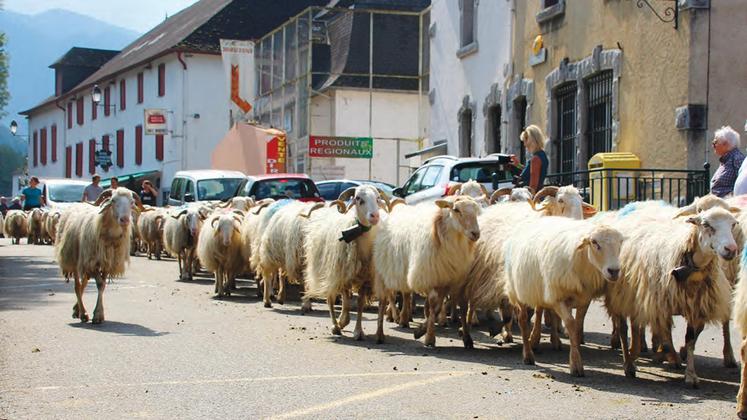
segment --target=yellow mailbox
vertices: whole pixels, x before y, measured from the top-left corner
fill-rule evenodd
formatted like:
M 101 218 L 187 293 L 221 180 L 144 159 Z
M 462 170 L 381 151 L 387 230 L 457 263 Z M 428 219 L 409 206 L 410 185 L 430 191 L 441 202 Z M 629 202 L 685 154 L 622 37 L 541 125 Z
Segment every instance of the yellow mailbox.
M 640 159 L 634 154 L 627 152 L 596 153 L 588 162 L 591 204 L 601 211 L 619 208 L 635 199 L 637 173 L 633 171 L 626 171 L 626 169 L 641 169 Z

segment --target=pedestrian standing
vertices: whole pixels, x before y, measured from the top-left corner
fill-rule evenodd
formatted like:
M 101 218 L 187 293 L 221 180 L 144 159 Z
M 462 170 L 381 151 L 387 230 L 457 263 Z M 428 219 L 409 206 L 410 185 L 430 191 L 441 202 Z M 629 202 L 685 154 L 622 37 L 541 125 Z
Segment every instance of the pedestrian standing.
M 29 187 L 24 188 L 21 192 L 21 197 L 24 201 L 23 210 L 27 211 L 35 208 L 39 208 L 43 205 L 45 205 L 45 198 L 43 195 L 42 190 L 38 188 L 39 180 L 36 176 L 30 178 Z
M 143 205 L 156 206 L 156 202 L 158 194 L 158 190 L 153 187 L 152 183 L 148 180 L 144 180 L 142 183 L 142 188 L 140 192 L 140 197 Z
M 1 212 L 4 217 L 9 209 L 7 202 L 7 198 L 3 196 L 1 197 L 0 198 L 0 214 Z
M 724 126 L 715 132 L 714 137 L 711 143 L 715 153 L 719 158 L 720 165 L 714 174 L 711 180 L 711 193 L 719 197 L 725 197 L 733 193 L 737 177 L 740 169 L 745 159 L 745 155 L 739 150 L 740 138 L 739 134 L 729 126 Z
M 535 192 L 542 188 L 546 177 L 549 161 L 544 150 L 545 138 L 541 129 L 535 125 L 530 125 L 520 134 L 520 139 L 530 156 L 527 160 L 525 165 L 521 165 L 518 159 L 515 155 L 511 155 L 510 169 L 514 174 L 519 176 L 525 187 L 529 187 Z
M 99 184 L 101 178 L 98 174 L 94 174 L 92 178 L 92 183 L 87 186 L 84 190 L 83 195 L 81 201 L 86 202 L 95 202 L 99 196 L 103 192 L 103 188 Z
M 22 210 L 21 201 L 20 197 L 14 197 L 11 204 L 8 208 L 10 210 Z

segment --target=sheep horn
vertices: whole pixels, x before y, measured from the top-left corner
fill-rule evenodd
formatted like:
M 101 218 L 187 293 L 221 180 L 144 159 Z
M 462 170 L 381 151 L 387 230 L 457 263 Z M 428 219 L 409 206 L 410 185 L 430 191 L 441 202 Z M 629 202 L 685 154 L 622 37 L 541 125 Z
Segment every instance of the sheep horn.
M 457 183 L 448 187 L 445 196 L 457 195 L 460 190 L 462 185 L 464 185 L 461 183 Z
M 238 215 L 243 218 L 244 216 L 244 212 L 240 210 L 236 209 L 235 209 L 231 212 Z
M 545 196 L 556 196 L 560 187 L 554 186 L 548 186 L 543 188 L 535 194 L 534 198 L 530 201 L 530 205 L 531 205 L 533 209 L 539 211 L 536 207 L 536 204 L 541 202 Z
M 306 210 L 299 213 L 299 217 L 309 218 L 312 212 L 316 210 L 324 207 L 326 205 L 323 203 L 316 203 L 310 207 Z
M 697 213 L 697 198 L 694 202 L 680 209 L 673 217 L 673 219 L 675 219 L 679 217 L 692 215 Z
M 111 206 L 112 202 L 112 200 L 111 199 L 107 199 L 106 201 L 101 204 L 100 208 L 99 213 L 102 213 Z
M 92 203 L 96 206 L 102 205 L 100 204 L 112 196 L 113 191 L 112 189 L 108 189 L 104 191 L 103 191 L 96 200 Z
M 343 214 L 346 212 L 346 206 L 344 202 L 338 199 L 338 200 L 331 201 L 328 206 L 331 207 L 334 205 L 337 207 L 338 211 L 339 212 Z
M 136 208 L 142 212 L 144 209 L 144 207 L 140 198 L 138 194 L 133 191 L 130 191 L 130 192 L 135 203 Z
M 592 217 L 597 214 L 597 209 L 593 206 L 590 204 L 586 203 L 582 203 L 582 210 L 584 219 Z
M 494 193 L 490 196 L 489 203 L 491 205 L 496 203 L 498 198 L 502 196 L 509 195 L 511 194 L 512 188 L 510 187 L 505 187 L 492 192 Z
M 490 196 L 490 195 L 487 190 L 485 186 L 481 183 L 479 185 L 483 193 L 485 198 L 489 198 Z
M 253 214 L 258 215 L 261 211 L 264 208 L 270 205 L 274 201 L 265 201 L 260 204 L 257 205 L 255 211 L 254 209 Z
M 532 196 L 535 196 L 536 192 L 533 187 L 528 186 L 523 187 L 526 188 Z
M 344 191 L 339 195 L 338 200 L 345 202 L 346 201 L 352 197 L 355 193 L 356 189 L 356 187 L 350 187 Z
M 395 198 L 390 201 L 388 210 L 390 214 L 391 213 L 393 208 L 397 205 L 399 204 L 406 205 L 406 201 L 402 198 L 398 197 Z
M 378 188 L 376 188 L 378 192 L 380 197 L 384 200 L 388 208 L 390 204 L 390 200 L 387 195 L 382 189 Z
M 215 217 L 211 223 L 211 226 L 214 230 L 216 224 L 219 220 L 220 219 L 216 217 L 216 219 Z
M 181 216 L 187 213 L 189 211 L 186 209 L 184 209 L 179 212 L 175 214 L 177 215 L 172 214 L 171 217 L 175 219 L 177 219 Z

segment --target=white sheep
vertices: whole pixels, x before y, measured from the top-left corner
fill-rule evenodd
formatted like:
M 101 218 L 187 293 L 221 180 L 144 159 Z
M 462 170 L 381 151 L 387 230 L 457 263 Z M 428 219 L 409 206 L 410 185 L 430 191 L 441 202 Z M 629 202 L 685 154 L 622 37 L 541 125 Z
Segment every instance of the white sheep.
M 75 280 L 75 289 L 77 301 L 73 308 L 73 317 L 85 322 L 89 319 L 81 298 L 90 278 L 94 278 L 99 292 L 92 323 L 100 323 L 104 321 L 103 295 L 107 279 L 124 274 L 126 262 L 129 262 L 130 229 L 132 206 L 140 203 L 135 200 L 135 193 L 125 188 L 116 188 L 109 197 L 98 207 L 88 205 L 71 207 L 65 211 L 69 215 L 65 219 L 64 227 L 59 231 L 55 249 L 57 261 L 63 274 L 73 276 Z
M 201 228 L 197 243 L 197 255 L 202 265 L 209 271 L 213 272 L 215 276 L 215 291 L 220 299 L 231 292 L 225 289 L 230 281 L 243 271 L 245 263 L 241 257 L 241 242 L 240 227 L 244 214 L 240 211 L 236 210 L 232 212 L 215 212 L 208 218 Z
M 6 217 L 4 223 L 4 228 L 5 236 L 12 238 L 12 244 L 20 244 L 20 239 L 24 237 L 28 237 L 29 231 L 28 219 L 25 213 L 21 210 L 10 210 L 6 213 Z
M 43 243 L 42 232 L 42 224 L 43 210 L 39 208 L 34 208 L 27 213 L 28 227 L 28 244 L 33 244 L 38 245 Z
M 584 371 L 579 349 L 580 345 L 576 319 L 572 315 L 572 305 L 588 304 L 591 300 L 602 295 L 608 282 L 614 282 L 618 280 L 621 267 L 619 255 L 623 237 L 616 229 L 587 221 L 570 219 L 562 217 L 546 217 L 527 220 L 516 224 L 514 233 L 503 241 L 503 272 L 505 276 L 505 290 L 509 300 L 517 309 L 523 341 L 523 360 L 525 364 L 535 364 L 527 323 L 529 307 L 540 307 L 552 309 L 560 316 L 568 331 L 571 343 L 570 356 L 570 373 L 575 376 L 584 376 Z
M 325 208 L 315 211 L 306 228 L 306 239 L 304 245 L 304 253 L 306 260 L 306 269 L 305 273 L 306 289 L 305 298 L 326 298 L 333 326 L 332 334 L 340 335 L 345 322 L 338 322 L 334 305 L 337 296 L 341 295 L 344 302 L 351 292 L 356 291 L 358 295 L 357 318 L 353 336 L 357 340 L 362 340 L 364 336 L 362 328 L 362 312 L 367 300 L 370 296 L 372 278 L 371 263 L 373 243 L 381 217 L 379 209 L 381 200 L 386 200 L 386 196 L 370 185 L 362 185 L 357 187 L 347 189 L 339 196 L 339 200 L 344 202 L 352 198 L 351 208 L 344 215 L 334 208 Z
M 625 270 L 624 280 L 608 287 L 605 298 L 606 307 L 619 331 L 626 375 L 635 376 L 634 361 L 640 350 L 640 340 L 639 327 L 651 326 L 653 336 L 661 338 L 666 353 L 672 352 L 673 346 L 671 338 L 672 316 L 681 314 L 688 322 L 688 333 L 686 339 L 687 366 L 684 380 L 689 385 L 697 387 L 699 380 L 695 371 L 693 352 L 696 340 L 706 323 L 723 322 L 729 319 L 730 287 L 719 265 L 719 259 L 729 260 L 735 257 L 738 248 L 732 232 L 737 223 L 733 215 L 723 208 L 712 208 L 684 220 L 674 219 L 664 211 L 658 218 L 651 213 L 647 217 L 626 218 L 614 224 L 628 239 L 622 249 L 621 260 Z M 628 349 L 624 322 L 627 317 L 633 322 L 632 350 Z
M 480 204 L 481 207 L 485 207 L 490 204 L 489 194 L 484 185 L 476 181 L 470 179 L 464 183 L 455 183 L 448 187 L 445 196 L 457 196 L 462 195 L 471 197 Z
M 395 292 L 414 292 L 427 296 L 429 309 L 427 320 L 415 333 L 416 338 L 426 335 L 425 342 L 427 346 L 435 346 L 435 318 L 446 295 L 455 285 L 463 282 L 473 260 L 475 243 L 480 238 L 480 229 L 477 222 L 480 206 L 472 197 L 458 196 L 451 200 L 437 200 L 434 205 L 430 203 L 413 206 L 399 206 L 380 227 L 374 246 L 375 293 L 379 298 L 379 315 L 377 327 L 377 342 L 384 342 L 383 317 L 387 298 Z M 405 298 L 402 313 L 409 314 L 409 300 Z
M 155 210 L 140 215 L 137 222 L 137 229 L 141 239 L 147 247 L 147 255 L 149 260 L 153 254 L 157 260 L 161 260 L 161 251 L 163 247 L 163 236 L 164 222 L 167 216 L 163 208 L 159 208 L 147 207 Z
M 47 212 L 47 216 L 45 222 L 45 231 L 51 243 L 55 243 L 61 214 L 59 210 L 54 209 Z
M 163 241 L 166 251 L 175 256 L 178 261 L 180 280 L 192 280 L 194 265 L 194 260 L 200 229 L 204 220 L 207 216 L 207 210 L 193 206 L 190 206 L 182 208 L 172 209 L 171 213 L 165 219 L 163 233 Z
M 240 210 L 243 212 L 246 212 L 256 205 L 255 200 L 251 197 L 237 196 L 233 197 L 224 203 L 217 204 L 215 208 L 224 208 Z
M 740 277 L 742 281 L 737 283 L 734 295 L 732 312 L 734 321 L 742 338 L 740 353 L 742 365 L 739 391 L 737 397 L 737 414 L 740 419 L 747 419 L 747 319 L 747 280 L 747 247 L 744 247 L 741 253 L 741 258 Z

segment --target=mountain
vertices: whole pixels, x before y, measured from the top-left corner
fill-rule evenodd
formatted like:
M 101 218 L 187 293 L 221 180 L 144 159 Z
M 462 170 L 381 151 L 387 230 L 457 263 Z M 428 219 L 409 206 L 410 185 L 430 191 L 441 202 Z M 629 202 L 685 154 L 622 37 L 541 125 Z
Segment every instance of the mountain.
M 7 50 L 10 62 L 10 75 L 8 83 L 11 96 L 10 102 L 6 110 L 7 116 L 0 120 L 0 125 L 8 125 L 13 118 L 19 122 L 19 132 L 26 133 L 25 120 L 18 113 L 37 104 L 54 93 L 54 71 L 47 67 L 74 46 L 119 50 L 141 35 L 133 31 L 112 25 L 87 16 L 60 9 L 53 9 L 39 14 L 29 15 L 4 10 L 0 12 L 0 29 L 7 34 Z

